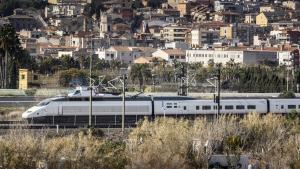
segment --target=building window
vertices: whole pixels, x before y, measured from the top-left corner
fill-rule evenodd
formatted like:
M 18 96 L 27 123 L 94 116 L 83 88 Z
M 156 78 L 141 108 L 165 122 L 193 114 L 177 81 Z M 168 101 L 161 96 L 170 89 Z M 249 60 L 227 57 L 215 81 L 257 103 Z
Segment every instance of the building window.
M 33 78 L 33 80 L 38 80 L 38 75 L 34 75 Z
M 21 76 L 22 81 L 23 80 L 25 79 L 25 75 L 23 73 Z

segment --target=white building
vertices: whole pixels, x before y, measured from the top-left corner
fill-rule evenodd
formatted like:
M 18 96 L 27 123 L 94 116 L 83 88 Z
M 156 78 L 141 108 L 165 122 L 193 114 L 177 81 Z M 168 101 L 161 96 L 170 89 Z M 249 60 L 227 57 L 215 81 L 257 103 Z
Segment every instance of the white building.
M 277 53 L 277 57 L 279 65 L 293 66 L 292 65 L 293 62 L 291 60 L 292 58 L 291 51 L 278 51 Z
M 185 62 L 186 60 L 185 52 L 184 50 L 176 49 L 159 49 L 155 52 L 151 54 L 153 55 L 151 56 L 163 59 L 167 61 L 168 62 L 173 62 L 171 61 L 176 60 L 180 62 Z
M 199 49 L 201 50 L 187 50 L 186 53 L 186 62 L 190 63 L 194 63 L 199 62 L 206 66 L 212 61 L 215 63 L 220 63 L 224 65 L 228 62 L 232 60 L 236 63 L 238 63 L 246 65 L 255 65 L 261 63 L 261 62 L 266 60 L 277 61 L 277 51 L 251 50 L 203 50 Z
M 285 31 L 271 31 L 270 33 L 270 37 L 271 36 L 275 37 L 276 41 L 281 44 L 289 44 L 290 42 L 290 38 L 289 34 Z
M 189 49 L 189 44 L 185 42 L 168 42 L 166 43 L 165 44 L 165 48 L 168 49 L 181 49 L 185 50 Z
M 65 55 L 72 57 L 73 57 L 73 51 L 58 51 L 58 58 L 60 58 Z
M 191 31 L 191 47 L 193 48 L 197 48 L 201 47 L 205 45 L 212 45 L 214 43 L 219 41 L 220 37 L 220 31 L 218 30 L 207 30 L 196 28 Z
M 120 46 L 112 46 L 109 48 L 104 50 L 98 49 L 98 51 L 96 53 L 100 59 L 104 59 L 109 61 L 113 60 L 117 60 L 122 62 L 123 63 L 129 63 L 129 64 L 133 63 L 133 61 L 139 57 L 144 56 L 151 56 L 154 51 L 155 53 L 156 49 L 149 47 L 138 47 Z

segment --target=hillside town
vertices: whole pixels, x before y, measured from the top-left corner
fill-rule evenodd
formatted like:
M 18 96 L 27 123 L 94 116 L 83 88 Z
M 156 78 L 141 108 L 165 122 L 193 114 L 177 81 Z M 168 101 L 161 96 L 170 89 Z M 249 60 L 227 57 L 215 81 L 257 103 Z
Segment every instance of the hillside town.
M 300 0 L 0 0 L 0 169 L 253 169 L 300 169 Z
M 37 3 L 44 4 L 34 8 L 14 8 L 11 14 L 0 18 L 0 25 L 10 24 L 15 30 L 20 41 L 20 45 L 33 60 L 38 64 L 50 58 L 59 59 L 68 56 L 68 58 L 79 62 L 79 69 L 89 69 L 89 56 L 108 63 L 115 62 L 129 66 L 136 64 L 149 64 L 159 61 L 171 65 L 175 63 L 199 64 L 205 67 L 218 64 L 226 65 L 233 64 L 244 66 L 270 65 L 274 67 L 283 66 L 289 70 L 296 69 L 300 66 L 299 44 L 300 40 L 300 1 L 268 0 L 50 0 L 46 2 L 38 0 Z M 58 69 L 52 70 L 53 62 L 48 64 L 49 69 L 45 68 L 33 71 L 46 75 L 55 73 Z M 93 60 L 91 64 L 96 64 Z

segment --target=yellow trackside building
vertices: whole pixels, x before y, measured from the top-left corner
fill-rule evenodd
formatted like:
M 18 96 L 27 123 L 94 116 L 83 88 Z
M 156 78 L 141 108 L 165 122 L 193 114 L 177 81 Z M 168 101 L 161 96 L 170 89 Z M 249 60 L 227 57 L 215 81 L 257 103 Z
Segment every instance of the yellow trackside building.
M 40 83 L 40 79 L 38 74 L 34 73 L 33 72 L 28 70 L 29 69 L 19 69 L 19 89 L 21 90 L 25 90 L 32 87 L 33 86 L 38 85 Z

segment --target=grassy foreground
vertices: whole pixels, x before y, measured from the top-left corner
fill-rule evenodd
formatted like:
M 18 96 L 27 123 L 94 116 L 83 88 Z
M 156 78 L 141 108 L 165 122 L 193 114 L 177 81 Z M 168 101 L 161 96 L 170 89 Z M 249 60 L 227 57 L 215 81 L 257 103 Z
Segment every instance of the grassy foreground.
M 266 116 L 261 117 L 256 114 L 251 114 L 243 119 L 239 119 L 235 117 L 221 117 L 217 120 L 213 122 L 209 122 L 204 119 L 198 119 L 194 121 L 170 119 L 158 119 L 154 122 L 144 121 L 136 128 L 124 138 L 110 138 L 83 132 L 75 133 L 67 135 L 50 135 L 46 132 L 37 134 L 30 131 L 22 130 L 12 130 L 7 134 L 0 136 L 0 168 L 23 169 L 46 168 L 53 169 L 57 168 L 72 169 L 116 169 L 120 168 L 147 169 L 160 169 L 164 168 L 181 169 L 187 169 L 206 168 L 208 165 L 208 160 L 212 154 L 233 154 L 237 156 L 241 154 L 249 155 L 251 164 L 264 168 L 268 166 L 272 168 L 300 168 L 300 139 L 299 120 L 296 116 L 289 118 L 274 115 L 270 114 Z M 196 141 L 198 146 L 194 146 Z

